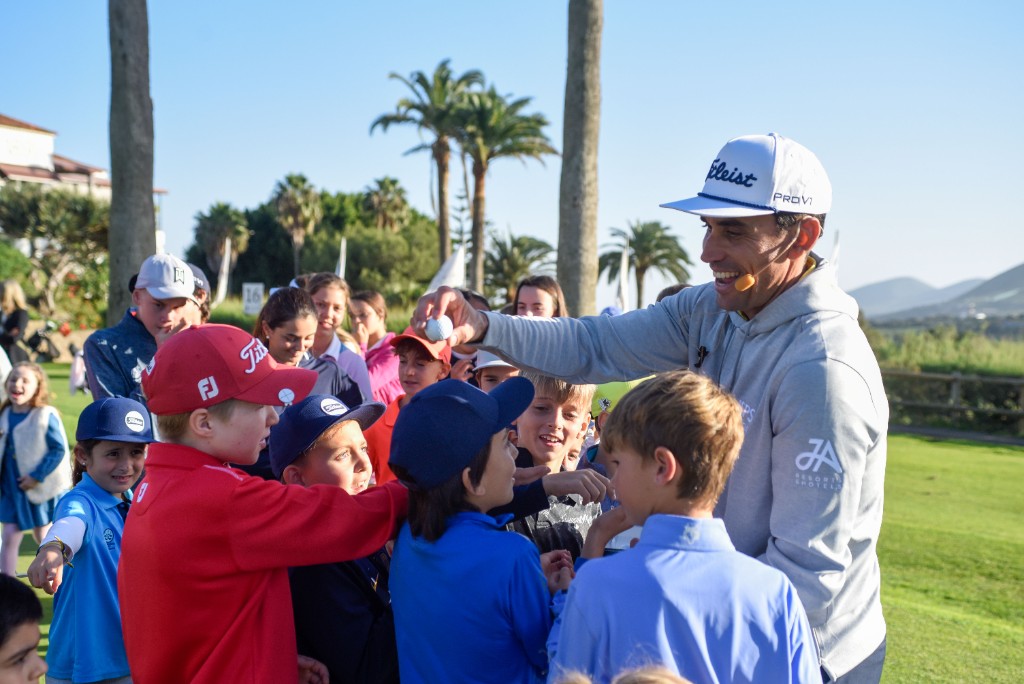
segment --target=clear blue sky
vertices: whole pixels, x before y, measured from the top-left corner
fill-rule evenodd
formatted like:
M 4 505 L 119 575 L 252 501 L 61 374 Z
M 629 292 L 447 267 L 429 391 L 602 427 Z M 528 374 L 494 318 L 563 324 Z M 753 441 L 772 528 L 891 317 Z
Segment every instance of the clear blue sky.
M 635 219 L 666 222 L 699 264 L 701 230 L 696 218 L 657 206 L 696 193 L 719 146 L 735 135 L 776 131 L 802 142 L 820 156 L 834 184 L 834 201 L 819 252 L 829 255 L 837 229 L 841 234 L 840 284 L 849 289 L 897 276 L 914 276 L 934 286 L 993 276 L 1024 261 L 1024 229 L 1017 209 L 1024 159 L 1021 2 L 756 2 L 606 1 L 603 39 L 599 227 L 601 244 L 608 242 L 608 230 Z M 291 171 L 305 173 L 318 188 L 357 192 L 384 174 L 399 178 L 417 209 L 431 214 L 429 155 L 402 156 L 420 141 L 414 128 L 399 127 L 369 135 L 369 123 L 406 93 L 388 72 L 430 71 L 446 57 L 457 71 L 478 67 L 500 91 L 533 98 L 533 108 L 550 118 L 549 136 L 560 149 L 568 3 L 554 0 L 394 2 L 181 0 L 150 3 L 151 78 L 155 125 L 155 185 L 167 189 L 162 218 L 170 251 L 181 255 L 192 240 L 193 216 L 219 200 L 250 208 L 268 198 L 276 181 Z M 0 73 L 0 112 L 57 131 L 57 152 L 108 169 L 109 52 L 106 2 L 37 0 L 0 3 L 0 41 L 6 62 Z M 488 216 L 496 228 L 557 241 L 559 160 L 551 156 L 544 165 L 502 159 L 492 166 L 488 187 Z M 695 283 L 711 277 L 702 263 L 694 271 Z M 647 287 L 651 299 L 662 281 L 655 279 Z

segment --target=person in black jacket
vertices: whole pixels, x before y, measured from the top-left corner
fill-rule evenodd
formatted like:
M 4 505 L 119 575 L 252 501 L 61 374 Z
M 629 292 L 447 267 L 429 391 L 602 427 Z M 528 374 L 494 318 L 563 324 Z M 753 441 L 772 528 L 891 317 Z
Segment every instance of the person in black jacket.
M 16 343 L 23 339 L 28 324 L 29 316 L 27 311 L 24 293 L 19 283 L 13 279 L 8 279 L 0 283 L 0 332 L 0 346 L 13 364 L 29 360 L 27 352 Z
M 398 660 L 393 615 L 388 587 L 390 555 L 385 547 L 370 556 L 351 561 L 293 568 L 289 570 L 298 652 L 326 664 L 332 683 L 371 683 L 390 684 L 398 681 Z M 372 472 L 362 431 L 383 415 L 385 405 L 372 401 L 352 408 L 332 396 L 314 394 L 283 411 L 279 424 L 272 426 L 269 445 L 271 466 L 275 477 L 288 485 L 306 486 L 323 485 L 341 488 L 353 495 L 370 487 Z

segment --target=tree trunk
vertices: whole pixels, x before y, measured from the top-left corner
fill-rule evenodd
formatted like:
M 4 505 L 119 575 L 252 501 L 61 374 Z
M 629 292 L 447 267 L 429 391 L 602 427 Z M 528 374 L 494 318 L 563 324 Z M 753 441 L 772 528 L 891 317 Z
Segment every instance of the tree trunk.
M 636 307 L 638 310 L 643 308 L 644 281 L 647 268 L 634 267 L 636 279 L 637 297 L 637 302 Z
M 294 276 L 297 278 L 301 273 L 301 253 L 304 241 L 302 236 L 296 234 L 292 236 L 293 252 Z
M 444 264 L 451 255 L 451 243 L 449 197 L 449 174 L 450 148 L 447 138 L 440 138 L 433 144 L 433 153 L 437 166 L 438 188 L 438 220 L 439 252 L 440 264 Z
M 469 288 L 478 292 L 483 292 L 484 273 L 485 234 L 485 189 L 486 165 L 479 164 L 474 160 L 473 169 L 474 181 L 472 215 L 472 244 Z
M 560 187 L 557 277 L 563 289 L 569 311 L 573 316 L 596 314 L 597 260 L 597 222 L 598 188 L 597 160 L 600 119 L 600 53 L 603 16 L 603 0 L 570 0 L 568 22 L 568 56 L 563 119 L 562 165 Z
M 149 76 L 148 21 L 146 0 L 109 0 L 108 13 L 111 60 L 111 92 L 109 128 L 112 194 L 108 245 L 110 253 L 110 283 L 107 317 L 108 325 L 115 325 L 131 302 L 131 294 L 126 287 L 130 277 L 137 272 L 143 261 L 156 251 L 155 220 L 153 197 L 153 159 L 154 135 Z

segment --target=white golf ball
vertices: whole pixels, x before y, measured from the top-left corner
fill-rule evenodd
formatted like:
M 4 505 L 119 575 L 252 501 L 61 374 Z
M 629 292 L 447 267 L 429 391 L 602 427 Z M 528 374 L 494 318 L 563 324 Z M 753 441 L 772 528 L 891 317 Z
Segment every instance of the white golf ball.
M 425 331 L 427 338 L 433 341 L 437 342 L 445 340 L 449 338 L 453 331 L 453 323 L 447 315 L 443 315 L 436 319 L 430 319 L 426 322 Z

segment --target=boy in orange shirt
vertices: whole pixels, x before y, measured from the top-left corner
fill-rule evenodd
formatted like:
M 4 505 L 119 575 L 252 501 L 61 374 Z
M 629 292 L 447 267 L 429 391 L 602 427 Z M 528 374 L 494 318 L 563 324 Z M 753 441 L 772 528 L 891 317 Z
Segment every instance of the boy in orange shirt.
M 253 464 L 278 418 L 272 406 L 288 405 L 307 396 L 316 378 L 315 371 L 277 366 L 260 342 L 233 326 L 205 325 L 180 331 L 159 349 L 141 381 L 163 441 L 150 446 L 145 477 L 137 490 L 123 533 L 118 583 L 126 650 L 134 682 L 297 682 L 302 668 L 304 681 L 316 681 L 324 666 L 305 661 L 298 664 L 287 567 L 353 560 L 376 551 L 388 540 L 407 511 L 407 491 L 399 484 L 378 487 L 354 497 L 337 487 L 293 487 L 247 475 L 228 464 Z
M 388 465 L 392 433 L 400 410 L 420 391 L 447 377 L 451 367 L 451 348 L 446 341 L 431 342 L 415 335 L 408 327 L 403 334 L 396 336 L 390 341 L 399 359 L 399 380 L 405 393 L 394 400 L 388 405 L 383 416 L 365 432 L 369 455 L 377 485 L 397 480 Z

